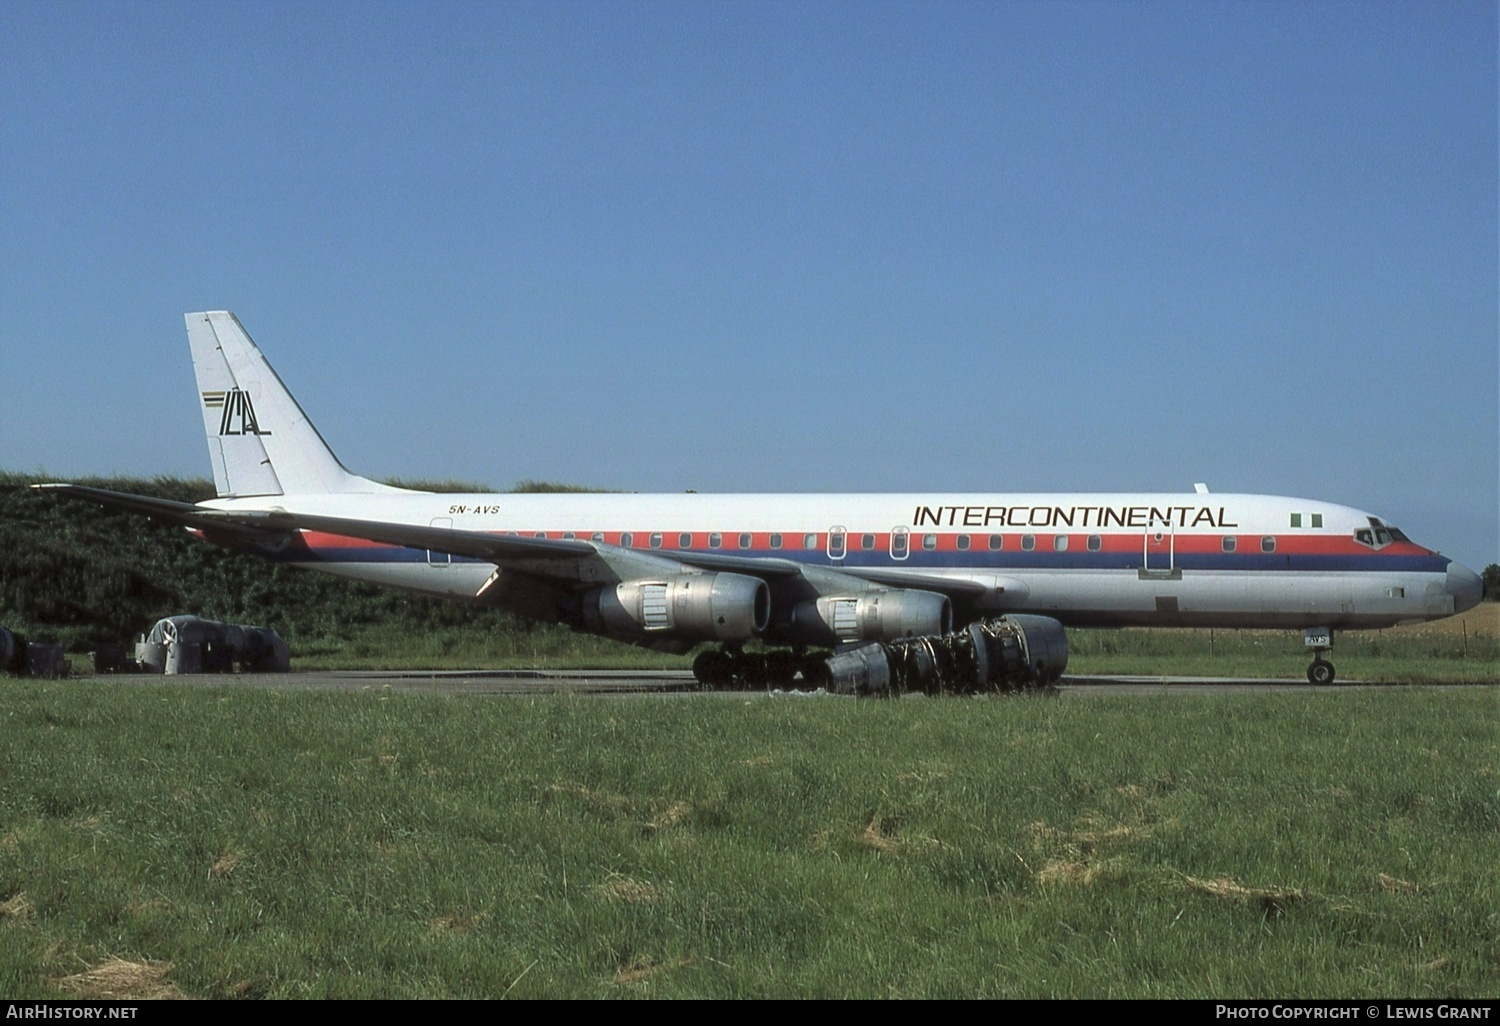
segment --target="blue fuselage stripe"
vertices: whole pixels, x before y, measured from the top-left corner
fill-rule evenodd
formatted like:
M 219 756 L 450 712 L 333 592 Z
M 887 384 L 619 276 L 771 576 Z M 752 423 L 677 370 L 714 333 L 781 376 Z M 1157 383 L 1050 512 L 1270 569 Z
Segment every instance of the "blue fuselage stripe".
M 1146 568 L 1141 553 L 1070 551 L 912 551 L 905 560 L 894 560 L 884 551 L 850 551 L 842 560 L 832 560 L 822 551 L 793 550 L 719 549 L 708 553 L 749 558 L 774 558 L 833 569 L 846 568 L 932 570 L 968 570 L 976 572 L 1000 572 L 1029 570 L 1130 571 Z M 1178 553 L 1171 566 L 1186 571 L 1299 571 L 1314 572 L 1445 573 L 1449 560 L 1441 555 L 1287 554 L 1253 552 L 1216 554 Z M 291 548 L 278 556 L 289 562 L 385 564 L 430 563 L 428 550 L 399 547 L 397 546 Z M 644 550 L 691 564 L 702 551 L 660 548 Z M 453 555 L 452 564 L 487 564 L 489 560 Z M 1167 569 L 1167 559 L 1152 557 L 1151 570 Z

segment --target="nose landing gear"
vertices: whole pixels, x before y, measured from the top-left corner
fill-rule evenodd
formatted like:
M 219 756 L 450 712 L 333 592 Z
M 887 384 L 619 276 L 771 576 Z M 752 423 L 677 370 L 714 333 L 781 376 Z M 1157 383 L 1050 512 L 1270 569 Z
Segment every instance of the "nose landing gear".
M 1332 663 L 1323 658 L 1323 654 L 1331 650 L 1333 646 L 1332 629 L 1321 627 L 1304 629 L 1304 645 L 1313 651 L 1314 659 L 1307 671 L 1307 678 L 1310 684 L 1317 686 L 1331 685 L 1335 679 L 1335 669 Z

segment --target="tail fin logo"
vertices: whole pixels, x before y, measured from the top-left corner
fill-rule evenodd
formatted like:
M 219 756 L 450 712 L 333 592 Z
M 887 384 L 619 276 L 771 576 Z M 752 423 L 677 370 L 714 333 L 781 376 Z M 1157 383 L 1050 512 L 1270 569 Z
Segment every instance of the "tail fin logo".
M 270 436 L 271 431 L 260 429 L 249 394 L 240 389 L 234 389 L 226 392 L 203 392 L 202 396 L 205 408 L 222 410 L 218 434 L 222 436 L 245 435 Z

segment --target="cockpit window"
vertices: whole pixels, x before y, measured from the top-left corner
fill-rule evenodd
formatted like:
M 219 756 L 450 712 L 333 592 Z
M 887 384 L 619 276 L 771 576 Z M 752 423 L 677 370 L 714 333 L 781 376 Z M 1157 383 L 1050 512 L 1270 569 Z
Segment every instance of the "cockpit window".
M 1401 542 L 1410 544 L 1410 539 L 1401 531 L 1397 528 L 1375 522 L 1372 517 L 1372 527 L 1357 529 L 1354 533 L 1354 538 L 1359 543 L 1378 550 L 1383 547 L 1394 542 Z

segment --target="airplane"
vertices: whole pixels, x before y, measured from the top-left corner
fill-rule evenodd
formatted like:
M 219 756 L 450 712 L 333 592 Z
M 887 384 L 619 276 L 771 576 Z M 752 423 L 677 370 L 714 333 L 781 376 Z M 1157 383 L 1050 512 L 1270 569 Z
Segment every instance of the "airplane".
M 184 526 L 207 540 L 291 564 L 431 595 L 503 607 L 521 616 L 680 654 L 708 642 L 693 664 L 704 685 L 759 685 L 853 674 L 904 672 L 913 680 L 967 674 L 974 684 L 1048 685 L 1066 670 L 1066 627 L 1166 626 L 1303 629 L 1314 685 L 1334 682 L 1330 651 L 1335 631 L 1380 628 L 1447 617 L 1475 606 L 1483 589 L 1474 571 L 1410 540 L 1400 529 L 1364 511 L 1315 499 L 1195 491 L 1177 494 L 443 494 L 393 487 L 346 470 L 231 311 L 185 314 L 217 498 L 193 504 L 64 483 L 31 486 Z M 767 652 L 744 650 L 756 638 Z

